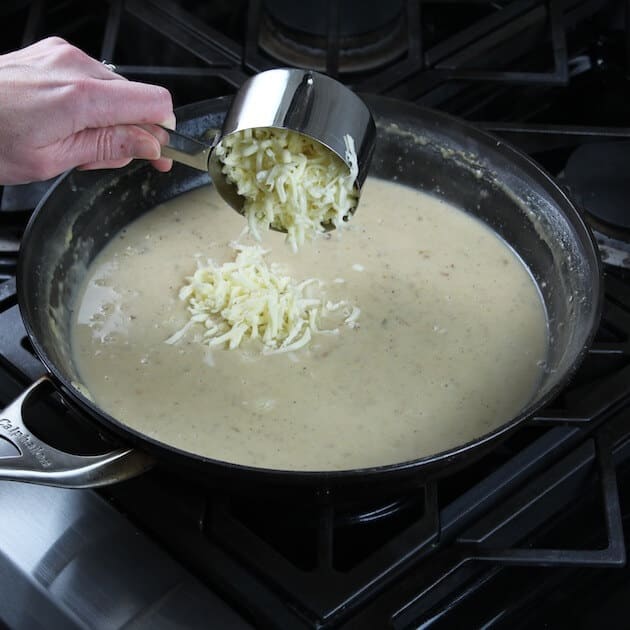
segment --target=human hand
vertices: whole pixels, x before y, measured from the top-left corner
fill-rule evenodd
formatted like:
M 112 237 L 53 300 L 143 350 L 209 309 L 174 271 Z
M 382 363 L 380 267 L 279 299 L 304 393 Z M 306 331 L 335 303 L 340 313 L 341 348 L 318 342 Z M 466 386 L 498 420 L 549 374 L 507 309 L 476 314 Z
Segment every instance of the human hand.
M 173 161 L 160 157 L 160 144 L 167 141 L 167 133 L 154 125 L 160 124 L 174 128 L 175 120 L 170 92 L 162 87 L 128 81 L 85 53 L 57 37 L 51 37 L 20 50 L 0 56 L 0 184 L 16 184 L 48 179 L 74 167 L 86 169 L 123 167 L 134 158 L 150 159 L 159 171 L 169 171 Z

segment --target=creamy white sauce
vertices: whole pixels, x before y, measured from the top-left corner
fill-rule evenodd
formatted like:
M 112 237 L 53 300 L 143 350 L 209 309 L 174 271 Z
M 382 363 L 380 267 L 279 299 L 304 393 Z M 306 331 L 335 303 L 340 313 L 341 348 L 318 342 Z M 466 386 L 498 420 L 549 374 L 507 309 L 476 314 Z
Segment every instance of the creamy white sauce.
M 279 233 L 264 234 L 264 247 L 271 248 L 270 261 L 280 261 L 297 280 L 315 276 L 323 280 L 327 300 L 348 300 L 360 308 L 359 327 L 342 329 L 339 335 L 316 335 L 308 348 L 284 355 L 258 356 L 249 350 L 211 350 L 198 342 L 203 329 L 193 326 L 176 346 L 163 342 L 190 319 L 185 306 L 178 298 L 178 290 L 195 268 L 195 253 L 222 263 L 234 256 L 227 244 L 243 230 L 243 219 L 227 206 L 210 187 L 191 192 L 148 212 L 115 237 L 93 263 L 78 296 L 72 346 L 80 377 L 99 406 L 132 428 L 186 451 L 245 465 L 294 470 L 333 470 L 385 465 L 430 455 L 472 440 L 507 422 L 532 398 L 540 379 L 547 348 L 546 318 L 539 294 L 526 268 L 507 245 L 477 219 L 430 196 L 397 184 L 368 178 L 357 213 L 343 233 L 334 232 L 292 254 Z

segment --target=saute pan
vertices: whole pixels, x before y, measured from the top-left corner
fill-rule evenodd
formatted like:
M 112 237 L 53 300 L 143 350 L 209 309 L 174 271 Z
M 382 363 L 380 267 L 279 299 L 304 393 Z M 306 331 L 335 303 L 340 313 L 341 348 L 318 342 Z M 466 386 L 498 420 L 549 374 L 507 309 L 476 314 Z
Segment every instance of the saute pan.
M 90 261 L 121 228 L 155 205 L 209 182 L 208 175 L 177 164 L 169 174 L 156 173 L 148 164 L 134 163 L 120 171 L 71 172 L 60 178 L 38 206 L 24 234 L 17 273 L 19 307 L 32 345 L 49 372 L 47 377 L 33 385 L 0 415 L 0 435 L 19 449 L 21 455 L 0 460 L 0 478 L 71 487 L 99 486 L 137 475 L 156 462 L 165 469 L 201 481 L 245 491 L 278 490 L 304 496 L 372 496 L 420 484 L 483 455 L 544 405 L 567 383 L 587 351 L 599 321 L 602 297 L 601 265 L 594 240 L 578 211 L 554 181 L 529 159 L 500 140 L 447 115 L 381 97 L 365 97 L 377 121 L 377 144 L 370 174 L 430 192 L 479 217 L 509 243 L 527 265 L 539 287 L 548 316 L 549 346 L 545 369 L 538 388 L 525 408 L 494 430 L 456 448 L 413 461 L 360 470 L 300 472 L 254 468 L 213 460 L 183 451 L 135 431 L 102 410 L 82 392 L 71 356 L 70 341 L 71 309 L 75 293 Z M 26 400 L 51 382 L 68 404 L 76 406 L 98 429 L 114 436 L 124 447 L 100 456 L 84 457 L 58 452 L 32 434 L 24 424 L 21 411 Z M 210 130 L 220 128 L 230 99 L 219 98 L 188 106 L 178 113 L 179 128 L 185 133 L 201 139 Z

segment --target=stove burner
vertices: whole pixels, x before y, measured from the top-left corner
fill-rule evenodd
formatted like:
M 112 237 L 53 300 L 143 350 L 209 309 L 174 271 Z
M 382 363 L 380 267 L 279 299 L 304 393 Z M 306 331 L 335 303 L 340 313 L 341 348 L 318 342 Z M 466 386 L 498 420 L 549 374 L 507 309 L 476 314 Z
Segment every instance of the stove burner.
M 420 490 L 417 494 L 413 493 L 373 502 L 359 501 L 355 503 L 345 503 L 331 511 L 333 528 L 342 528 L 365 524 L 374 524 L 387 521 L 388 519 L 417 517 L 423 513 L 424 505 L 424 490 Z M 316 527 L 319 523 L 323 506 L 312 504 L 296 505 L 292 503 L 290 507 L 285 503 L 279 502 L 273 506 L 276 512 L 283 515 L 281 520 L 291 527 L 298 524 Z M 242 506 L 233 508 L 247 520 L 260 520 L 260 515 L 269 510 L 270 502 L 267 497 L 259 503 L 249 497 L 244 510 Z
M 329 56 L 332 48 L 338 51 L 338 56 L 334 63 L 338 64 L 338 71 L 343 73 L 362 72 L 383 67 L 400 57 L 407 50 L 406 25 L 402 0 L 395 0 L 385 3 L 375 1 L 344 0 L 337 6 L 333 3 L 328 3 L 328 11 L 322 10 L 322 3 L 314 2 L 297 4 L 288 0 L 268 0 L 263 4 L 266 10 L 262 17 L 258 43 L 262 49 L 277 60 L 290 65 L 323 71 L 330 70 Z M 337 29 L 328 26 L 336 22 Z
M 630 162 L 630 142 L 606 142 L 584 145 L 575 150 L 569 159 L 565 168 L 564 177 L 575 198 L 589 214 L 599 221 L 619 230 L 630 230 L 630 179 L 628 175 L 628 166 Z M 630 241 L 630 231 L 626 236 Z
M 228 498 L 220 505 L 214 504 L 212 508 L 212 517 L 206 520 L 205 536 L 222 538 L 225 522 L 233 520 L 256 535 L 246 556 L 258 556 L 266 548 L 272 548 L 296 567 L 306 571 L 314 571 L 319 564 L 323 546 L 327 549 L 326 555 L 337 570 L 348 571 L 372 555 L 383 545 L 406 530 L 413 523 L 422 523 L 428 528 L 436 517 L 427 501 L 427 490 L 420 488 L 417 492 L 387 500 L 351 503 L 340 505 L 289 502 L 281 499 L 272 500 L 268 498 L 259 501 L 255 498 L 240 499 Z
M 360 524 L 373 523 L 392 517 L 399 514 L 415 512 L 418 508 L 422 508 L 422 498 L 412 494 L 385 503 L 372 506 L 363 506 L 359 509 L 337 510 L 335 514 L 335 525 L 339 527 L 346 527 Z
M 596 237 L 603 261 L 608 264 L 630 269 L 630 178 L 628 178 L 628 164 L 630 164 L 630 141 L 611 141 L 583 145 L 577 148 L 568 159 L 563 175 L 563 179 L 576 203 L 587 213 L 590 225 Z

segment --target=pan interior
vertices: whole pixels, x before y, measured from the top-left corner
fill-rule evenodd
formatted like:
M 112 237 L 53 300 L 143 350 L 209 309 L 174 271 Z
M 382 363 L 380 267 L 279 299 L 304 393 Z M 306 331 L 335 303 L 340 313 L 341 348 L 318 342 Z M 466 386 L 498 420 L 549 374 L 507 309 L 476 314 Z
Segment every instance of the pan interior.
M 581 353 L 596 320 L 599 284 L 597 263 L 587 231 L 559 192 L 525 162 L 515 165 L 495 143 L 439 116 L 418 117 L 418 110 L 380 99 L 371 103 L 378 124 L 378 141 L 371 173 L 428 192 L 476 215 L 508 242 L 530 270 L 540 290 L 547 311 L 550 334 L 547 361 L 540 386 L 527 407 L 535 406 L 562 381 Z M 208 182 L 205 175 L 177 165 L 169 175 L 155 173 L 146 165 L 136 165 L 116 173 L 73 173 L 61 181 L 32 224 L 20 265 L 32 271 L 28 276 L 21 274 L 21 307 L 43 355 L 65 381 L 79 381 L 71 358 L 70 341 L 71 305 L 89 264 L 116 232 L 155 205 Z M 184 133 L 200 136 L 209 128 L 220 126 L 224 104 L 214 104 L 182 125 Z

